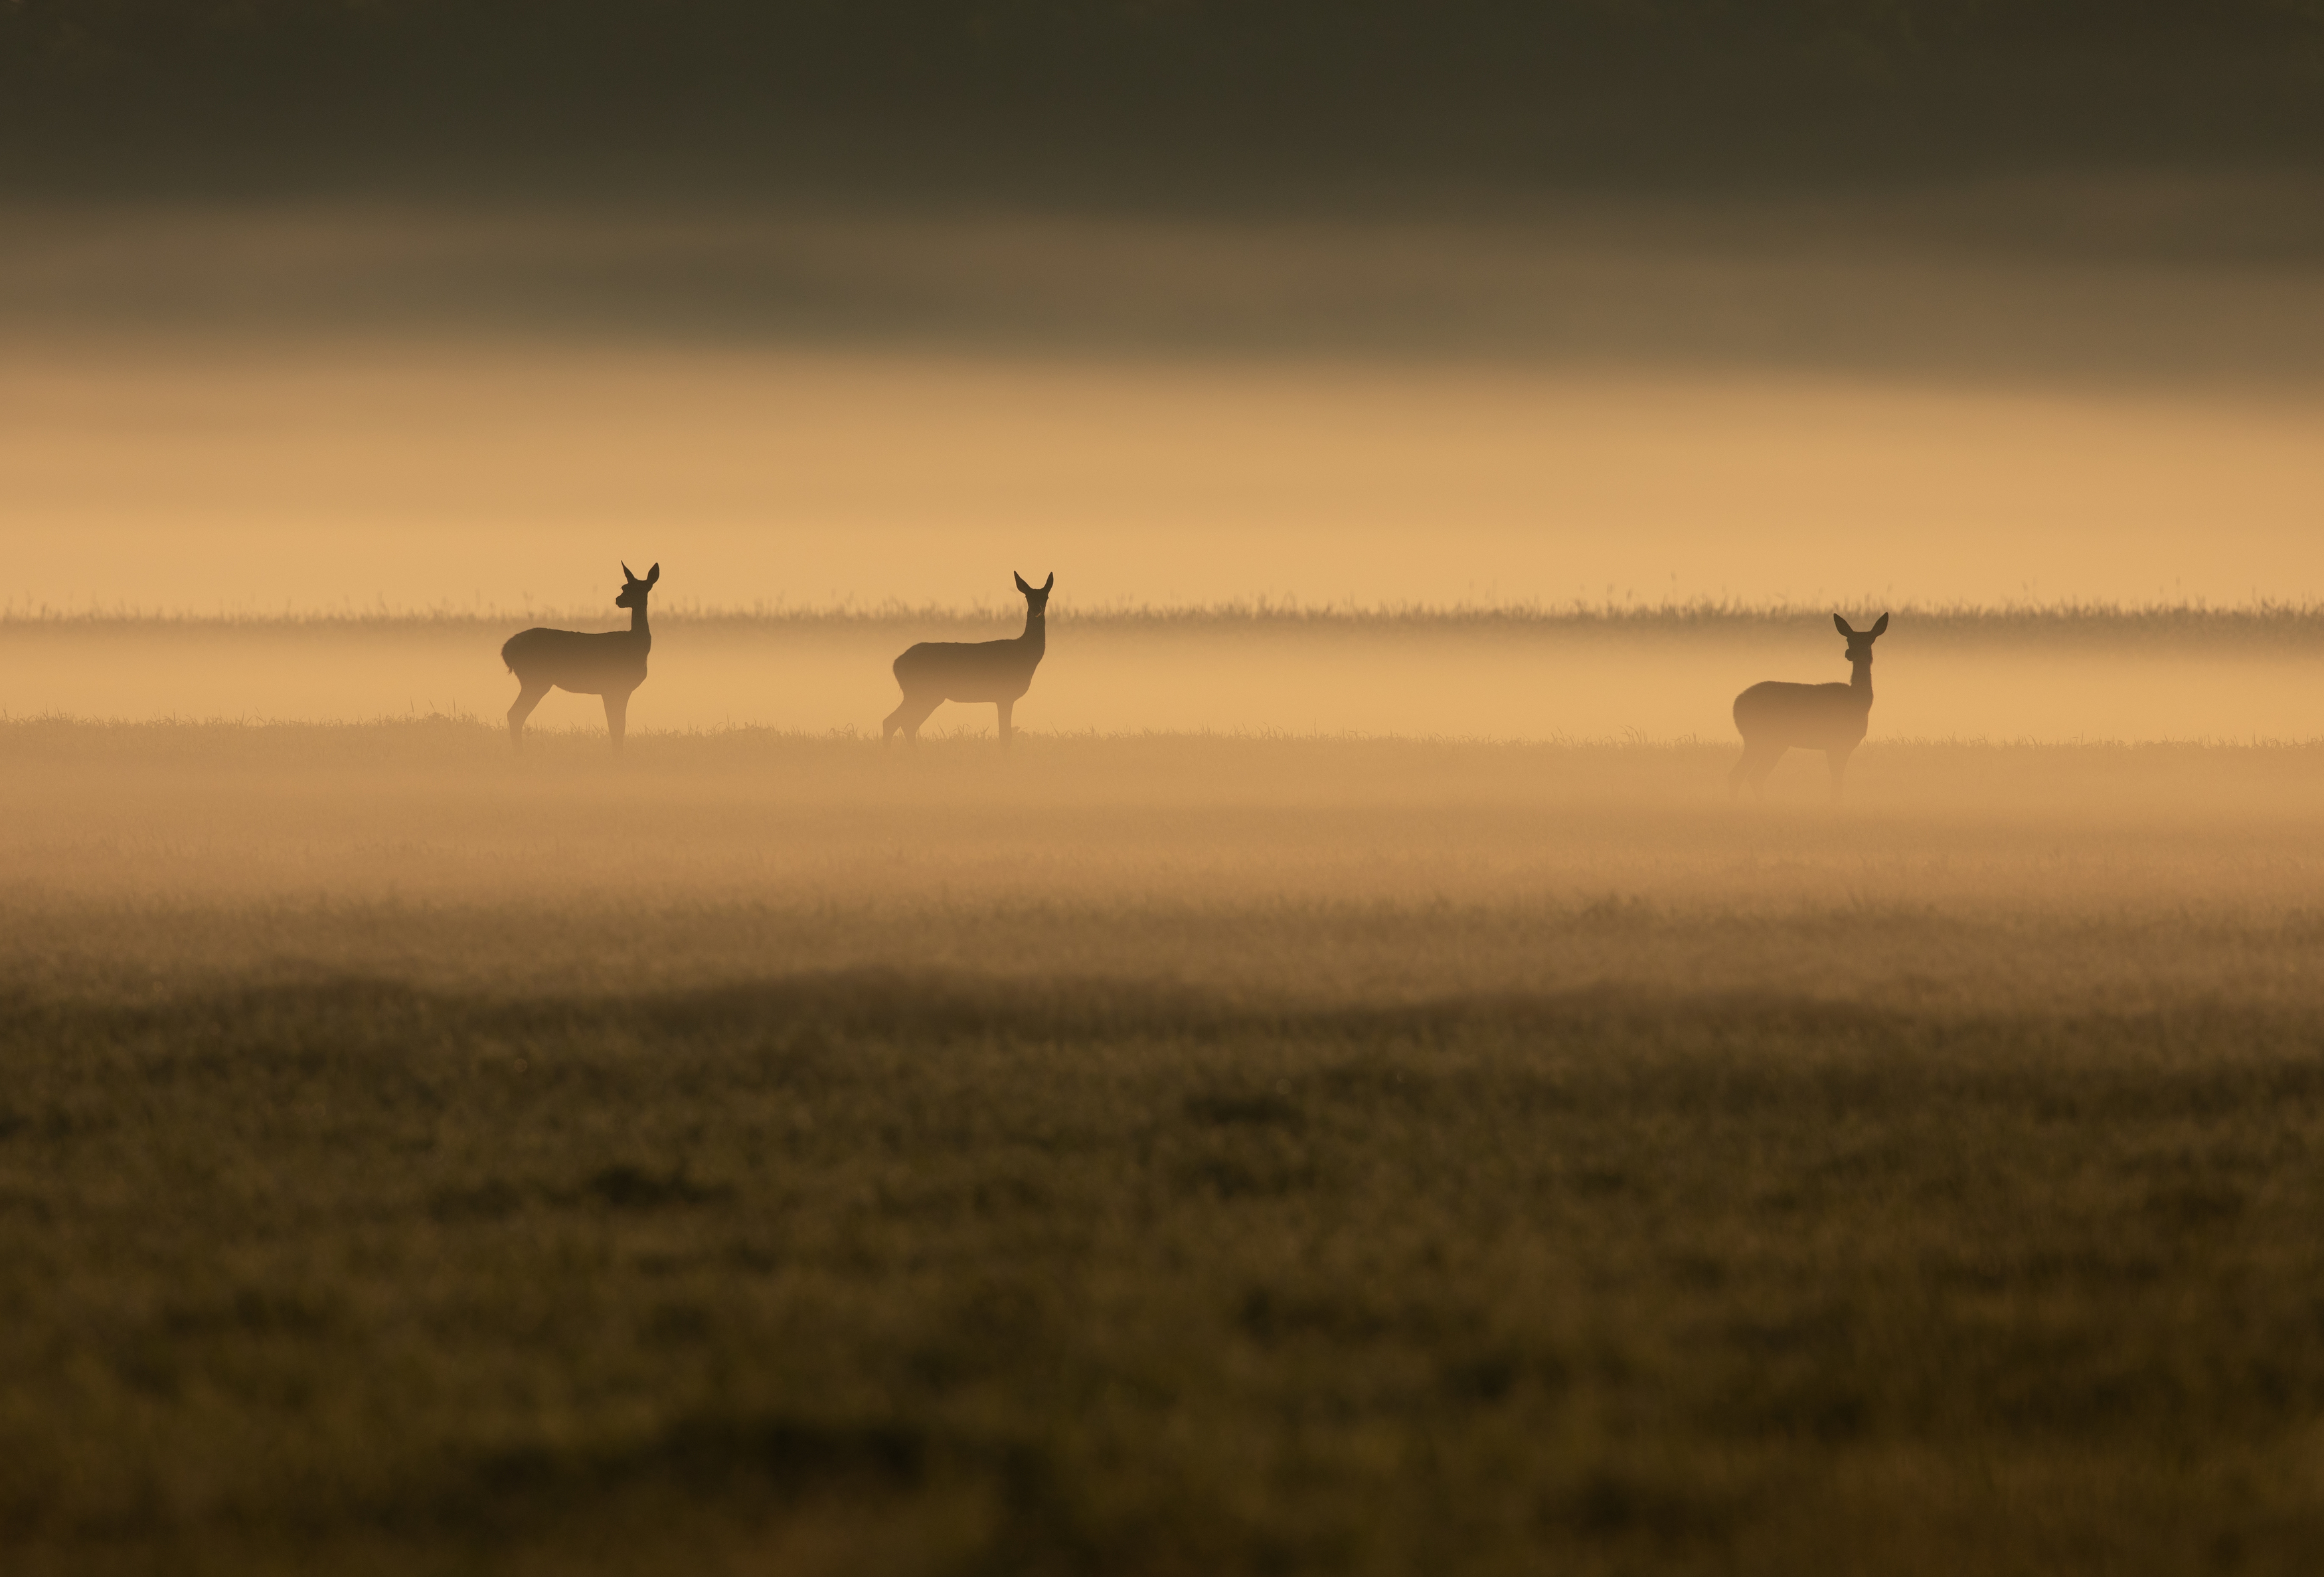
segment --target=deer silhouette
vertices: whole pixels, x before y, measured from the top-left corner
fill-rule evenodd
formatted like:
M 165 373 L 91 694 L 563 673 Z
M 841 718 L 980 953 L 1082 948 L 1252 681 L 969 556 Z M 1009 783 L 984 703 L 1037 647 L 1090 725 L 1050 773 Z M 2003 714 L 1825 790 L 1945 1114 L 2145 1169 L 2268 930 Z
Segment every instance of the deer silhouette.
M 981 642 L 922 642 L 908 648 L 891 667 L 903 696 L 899 706 L 882 721 L 883 744 L 900 728 L 908 742 L 917 743 L 918 729 L 936 707 L 945 701 L 996 703 L 1000 742 L 1004 750 L 1011 743 L 1013 704 L 1028 691 L 1046 646 L 1045 610 L 1055 579 L 1053 571 L 1040 587 L 1035 589 L 1019 574 L 1014 576 L 1016 587 L 1028 600 L 1025 632 L 1018 638 Z
M 614 604 L 632 611 L 630 629 L 596 634 L 537 627 L 514 634 L 501 649 L 504 663 L 521 681 L 521 692 L 506 715 L 512 743 L 521 743 L 526 720 L 551 688 L 603 697 L 612 746 L 618 752 L 623 745 L 627 704 L 633 690 L 645 680 L 651 638 L 648 615 L 648 597 L 659 575 L 658 562 L 641 580 L 623 563 L 624 586 Z
M 1744 741 L 1744 753 L 1729 776 L 1731 794 L 1748 782 L 1757 793 L 1763 793 L 1765 779 L 1788 749 L 1821 749 L 1826 752 L 1833 804 L 1840 803 L 1844 773 L 1849 756 L 1866 735 L 1873 695 L 1870 674 L 1873 644 L 1889 624 L 1885 612 L 1867 632 L 1854 631 L 1840 614 L 1833 622 L 1847 642 L 1846 654 L 1853 668 L 1850 683 L 1803 684 L 1774 681 L 1758 683 L 1739 693 L 1733 704 L 1733 719 Z

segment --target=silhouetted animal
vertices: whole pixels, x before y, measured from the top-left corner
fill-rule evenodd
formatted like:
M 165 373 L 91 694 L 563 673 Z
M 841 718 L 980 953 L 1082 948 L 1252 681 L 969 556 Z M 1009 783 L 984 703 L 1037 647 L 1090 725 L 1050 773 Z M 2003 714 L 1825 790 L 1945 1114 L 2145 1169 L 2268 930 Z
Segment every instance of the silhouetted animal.
M 1765 779 L 1781 756 L 1790 748 L 1821 749 L 1826 752 L 1833 804 L 1839 804 L 1848 757 L 1866 735 L 1873 695 L 1870 675 L 1873 643 L 1887 628 L 1888 616 L 1885 612 L 1868 632 L 1855 632 L 1840 615 L 1834 614 L 1835 626 L 1847 641 L 1846 654 L 1852 666 L 1851 682 L 1812 685 L 1770 681 L 1755 685 L 1739 693 L 1733 705 L 1733 719 L 1744 741 L 1744 753 L 1729 775 L 1730 793 L 1748 783 L 1756 792 L 1763 792 Z
M 883 744 L 900 728 L 908 742 L 916 743 L 919 727 L 936 706 L 945 701 L 996 703 L 998 709 L 999 738 L 1004 749 L 1011 742 L 1013 705 L 1027 692 L 1046 649 L 1045 609 L 1055 579 L 1053 571 L 1039 589 L 1032 587 L 1018 574 L 1014 584 L 1028 600 L 1025 632 L 1018 638 L 975 643 L 927 642 L 913 645 L 895 660 L 892 670 L 903 694 L 899 706 L 882 721 Z
M 603 697 L 612 745 L 617 752 L 623 744 L 627 705 L 632 692 L 645 680 L 651 638 L 648 616 L 648 595 L 659 577 L 658 563 L 640 580 L 622 564 L 625 584 L 614 604 L 632 611 L 630 629 L 597 634 L 535 627 L 514 635 L 501 649 L 504 662 L 521 681 L 521 692 L 506 715 L 512 742 L 521 743 L 525 721 L 551 687 Z

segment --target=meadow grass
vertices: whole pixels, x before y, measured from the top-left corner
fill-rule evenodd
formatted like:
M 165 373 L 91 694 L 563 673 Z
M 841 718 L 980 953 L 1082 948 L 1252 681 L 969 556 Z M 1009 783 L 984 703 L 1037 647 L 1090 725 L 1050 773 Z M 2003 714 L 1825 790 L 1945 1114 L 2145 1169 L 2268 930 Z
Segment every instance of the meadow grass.
M 2324 1204 L 2317 750 L 1868 745 L 1848 813 L 1824 811 L 1803 770 L 1764 808 L 1724 802 L 1725 751 L 1285 738 L 1026 738 L 1012 759 L 969 739 L 906 752 L 758 731 L 642 736 L 618 766 L 587 736 L 547 735 L 520 761 L 487 727 L 452 721 L 349 728 L 100 727 L 55 721 L 0 725 L 10 776 L 0 846 L 0 1535 L 11 1572 L 2303 1572 L 2324 1529 Z

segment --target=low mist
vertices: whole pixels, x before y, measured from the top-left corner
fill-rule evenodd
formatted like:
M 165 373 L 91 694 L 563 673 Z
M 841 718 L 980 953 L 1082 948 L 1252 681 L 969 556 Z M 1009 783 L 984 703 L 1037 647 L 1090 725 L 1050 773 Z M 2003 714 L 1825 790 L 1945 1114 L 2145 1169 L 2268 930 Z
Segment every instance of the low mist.
M 1526 741 L 1733 741 L 1732 697 L 1761 678 L 1844 684 L 1850 676 L 1828 614 L 1415 615 L 1399 618 L 1230 613 L 1076 616 L 1067 606 L 1051 615 L 1047 650 L 1015 724 L 1045 734 L 1278 733 Z M 2258 621 L 2192 610 L 2145 619 L 2060 611 L 2050 632 L 2038 610 L 1997 619 L 1903 609 L 1877 651 L 1873 740 L 2254 742 L 2324 735 L 2324 618 L 2297 610 Z M 501 643 L 532 619 L 0 622 L 0 657 L 15 678 L 11 716 L 347 723 L 443 715 L 497 724 L 519 688 L 499 657 Z M 745 728 L 873 736 L 899 695 L 890 665 L 915 641 L 1005 639 L 1023 622 L 932 612 L 881 615 L 657 616 L 650 678 L 631 701 L 629 728 L 651 733 Z M 603 731 L 598 698 L 554 692 L 532 716 L 533 728 Z M 940 735 L 993 736 L 992 707 L 956 703 L 939 709 L 928 727 Z M 617 628 L 621 621 L 577 615 L 553 622 L 578 628 Z

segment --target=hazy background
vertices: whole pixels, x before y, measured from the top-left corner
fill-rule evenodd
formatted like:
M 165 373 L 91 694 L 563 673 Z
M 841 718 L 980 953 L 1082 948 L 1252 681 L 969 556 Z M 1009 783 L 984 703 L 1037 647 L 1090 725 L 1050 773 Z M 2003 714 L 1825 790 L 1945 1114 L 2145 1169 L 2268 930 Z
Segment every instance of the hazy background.
M 1007 604 L 1010 571 L 1059 572 L 1059 608 L 1272 599 L 1356 604 L 1887 599 L 1893 601 L 2303 599 L 2324 590 L 2316 503 L 2324 277 L 2308 260 L 1999 255 L 1906 235 L 1849 231 L 1847 208 L 1447 226 L 938 218 L 615 221 L 329 209 L 16 214 L 5 283 L 11 353 L 0 366 L 0 495 L 16 536 L 11 607 L 201 612 L 597 607 L 617 558 L 664 562 L 664 607 Z M 2315 205 L 2306 187 L 2190 200 Z M 2034 194 L 1958 197 L 1969 223 Z
M 860 727 L 887 707 L 886 660 L 912 638 L 1013 633 L 1010 573 L 1057 574 L 1058 645 L 1025 718 L 1034 728 L 1250 727 L 1590 737 L 1723 733 L 1725 696 L 1754 677 L 1841 678 L 1824 612 L 2069 604 L 2298 605 L 2323 599 L 2324 13 L 2297 0 L 2213 5 L 169 5 L 25 2 L 0 12 L 0 509 L 13 715 L 338 718 L 503 706 L 498 639 L 539 619 L 611 629 L 617 562 L 664 565 L 645 726 Z M 2058 649 L 1956 650 L 1940 671 L 1909 616 L 1882 650 L 1880 726 L 1926 736 L 2282 737 L 2312 733 L 2301 651 Z M 1240 635 L 1120 615 L 1216 607 L 1613 609 L 1701 604 L 1800 610 L 1783 640 L 1479 642 L 1475 628 L 1375 622 Z M 59 616 L 411 616 L 434 624 L 276 635 L 52 622 Z
M 2281 162 L 2312 157 L 2324 135 L 2324 23 L 2311 0 L 1775 0 L 1745 7 L 1704 0 L 23 0 L 0 14 L 0 127 L 13 179 L 52 189 L 372 187 L 742 192 L 878 189 L 918 195 L 1242 203 L 1274 211 L 1291 191 L 1334 201 L 1504 196 L 1573 183 L 1733 184 L 1922 177 L 2096 163 Z

